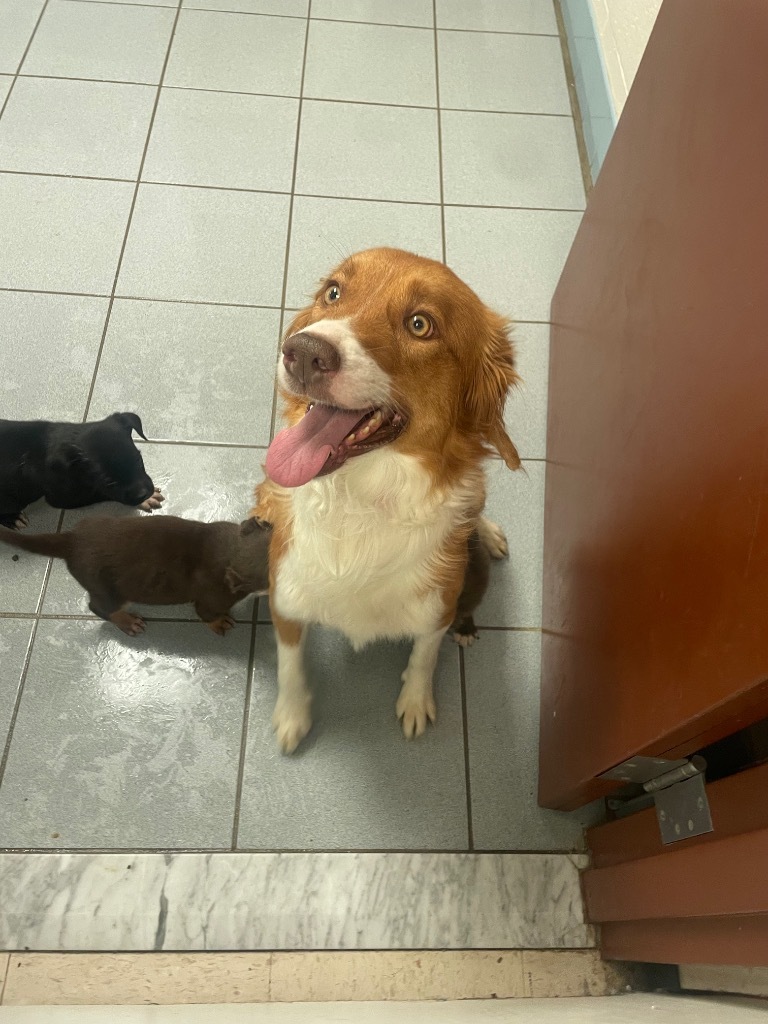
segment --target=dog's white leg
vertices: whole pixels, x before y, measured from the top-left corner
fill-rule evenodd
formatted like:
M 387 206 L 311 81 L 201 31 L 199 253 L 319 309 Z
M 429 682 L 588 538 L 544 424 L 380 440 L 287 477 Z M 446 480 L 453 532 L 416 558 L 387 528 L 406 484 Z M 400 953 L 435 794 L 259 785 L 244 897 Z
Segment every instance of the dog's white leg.
M 436 719 L 436 708 L 433 691 L 433 677 L 441 642 L 447 629 L 442 627 L 433 633 L 417 636 L 406 668 L 401 677 L 403 684 L 396 705 L 397 718 L 402 720 L 403 733 L 407 739 L 420 736 L 424 733 L 428 720 L 434 723 Z
M 304 669 L 303 658 L 307 630 L 306 626 L 280 619 L 273 611 L 277 644 L 278 676 L 278 696 L 273 715 L 272 722 L 281 752 L 288 754 L 294 752 L 303 738 L 309 733 L 312 724 L 311 713 L 311 694 L 307 686 Z
M 477 524 L 477 531 L 481 541 L 493 559 L 500 559 L 507 556 L 509 552 L 507 540 L 505 535 L 501 528 L 495 523 L 484 516 L 481 516 Z

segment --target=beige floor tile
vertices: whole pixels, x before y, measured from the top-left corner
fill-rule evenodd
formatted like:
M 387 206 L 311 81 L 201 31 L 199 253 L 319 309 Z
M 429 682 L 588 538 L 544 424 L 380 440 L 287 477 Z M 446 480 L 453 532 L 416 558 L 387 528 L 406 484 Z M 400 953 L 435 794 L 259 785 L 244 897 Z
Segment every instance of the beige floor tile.
M 620 965 L 601 960 L 599 950 L 574 951 L 570 950 L 559 951 L 522 951 L 525 996 L 539 998 L 613 995 L 624 990 L 632 980 L 627 970 Z
M 4 1005 L 63 1004 L 150 1004 L 263 1002 L 269 999 L 269 953 L 140 954 L 11 954 L 4 996 Z
M 334 953 L 275 953 L 272 966 L 271 1000 L 275 1002 L 314 1001 L 443 999 L 514 998 L 524 994 L 520 951 L 387 951 L 371 952 L 349 951 Z
M 632 980 L 622 966 L 601 962 L 598 951 L 497 951 L 363 951 L 274 953 L 125 954 L 31 953 L 0 954 L 0 979 L 6 977 L 3 1005 L 120 1004 L 161 1004 L 358 1001 L 385 1000 L 447 1000 L 534 997 L 563 997 L 607 995 L 622 991 Z

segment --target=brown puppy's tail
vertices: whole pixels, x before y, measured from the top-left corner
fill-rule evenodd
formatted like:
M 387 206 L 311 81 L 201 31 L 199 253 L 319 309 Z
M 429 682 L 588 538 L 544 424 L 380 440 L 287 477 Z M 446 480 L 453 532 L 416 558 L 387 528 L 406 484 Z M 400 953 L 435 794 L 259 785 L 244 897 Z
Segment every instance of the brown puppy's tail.
M 71 533 L 50 533 L 27 535 L 0 526 L 0 542 L 17 547 L 30 552 L 47 556 L 66 558 L 71 550 Z

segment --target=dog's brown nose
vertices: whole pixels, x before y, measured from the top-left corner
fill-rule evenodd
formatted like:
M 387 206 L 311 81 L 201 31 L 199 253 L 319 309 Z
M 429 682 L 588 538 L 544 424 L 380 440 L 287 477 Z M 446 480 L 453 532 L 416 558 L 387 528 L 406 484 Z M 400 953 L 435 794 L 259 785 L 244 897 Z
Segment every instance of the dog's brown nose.
M 326 375 L 337 371 L 340 367 L 340 357 L 336 348 L 324 339 L 309 332 L 300 332 L 287 339 L 282 347 L 283 363 L 287 371 L 304 387 L 316 382 Z

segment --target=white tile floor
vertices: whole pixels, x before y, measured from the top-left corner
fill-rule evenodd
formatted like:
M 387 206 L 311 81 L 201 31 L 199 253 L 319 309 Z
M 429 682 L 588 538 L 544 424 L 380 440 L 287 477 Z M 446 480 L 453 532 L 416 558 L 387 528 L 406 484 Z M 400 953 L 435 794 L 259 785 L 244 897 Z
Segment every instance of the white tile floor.
M 319 278 L 346 253 L 379 243 L 405 247 L 446 261 L 491 304 L 516 319 L 523 388 L 511 401 L 507 422 L 526 462 L 524 475 L 491 463 L 490 510 L 511 537 L 512 558 L 496 567 L 479 621 L 485 629 L 479 646 L 464 654 L 446 643 L 439 667 L 441 723 L 420 742 L 404 745 L 391 710 L 405 650 L 382 644 L 356 656 L 335 636 L 318 634 L 310 647 L 318 681 L 316 729 L 302 753 L 290 762 L 276 756 L 268 721 L 274 685 L 273 641 L 264 606 L 243 605 L 240 628 L 221 646 L 191 622 L 189 609 L 167 609 L 142 640 L 129 642 L 89 616 L 80 591 L 59 564 L 0 554 L 0 847 L 46 849 L 277 849 L 571 850 L 580 843 L 580 819 L 541 811 L 535 801 L 549 303 L 585 201 L 554 10 L 550 0 L 215 0 L 213 0 L 0 0 L 0 343 L 3 347 L 0 416 L 93 419 L 119 408 L 139 411 L 152 442 L 142 445 L 148 471 L 168 495 L 167 512 L 198 518 L 241 518 L 247 513 L 273 425 L 273 371 L 283 316 L 303 303 Z M 76 519 L 38 506 L 31 528 L 49 529 Z

